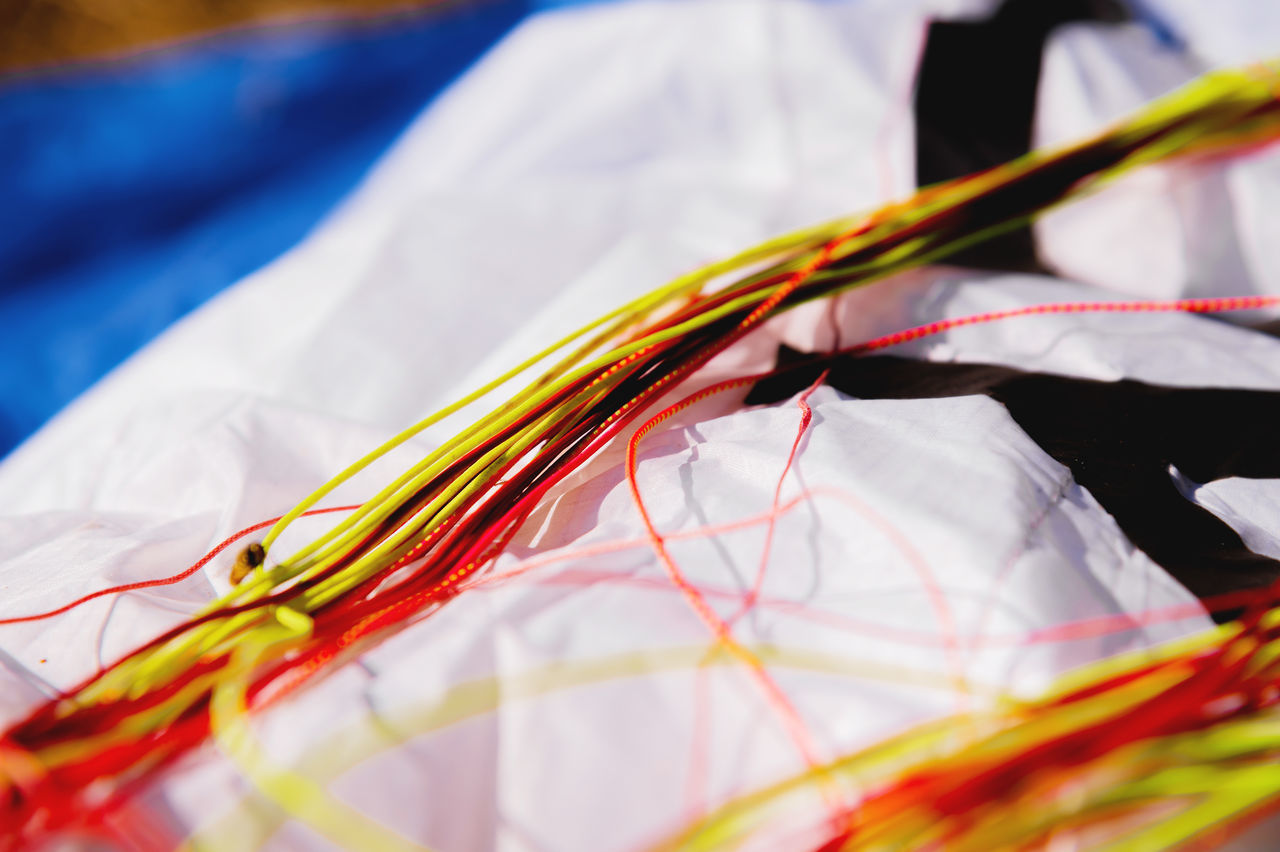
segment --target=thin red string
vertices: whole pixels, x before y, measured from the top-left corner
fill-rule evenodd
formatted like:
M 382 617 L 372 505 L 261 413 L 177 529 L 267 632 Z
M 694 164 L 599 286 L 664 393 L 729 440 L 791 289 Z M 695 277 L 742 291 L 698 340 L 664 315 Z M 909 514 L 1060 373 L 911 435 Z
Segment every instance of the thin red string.
M 632 433 L 628 442 L 625 466 L 628 485 L 655 554 L 664 566 L 672 583 L 683 592 L 691 607 L 712 633 L 727 649 L 745 663 L 772 706 L 779 715 L 806 764 L 813 768 L 820 765 L 811 737 L 793 704 L 769 674 L 760 660 L 733 639 L 729 625 L 714 610 L 699 591 L 689 582 L 668 551 L 664 538 L 653 523 L 640 492 L 637 477 L 637 451 L 640 442 L 649 432 L 678 412 L 714 394 L 746 384 L 751 379 L 745 377 L 727 380 L 703 389 L 677 402 L 655 415 Z
M 95 591 L 53 610 L 32 615 L 0 618 L 0 626 L 38 621 L 61 615 L 88 602 L 105 596 L 143 589 L 176 584 L 195 574 L 225 549 L 247 535 L 273 525 L 284 516 L 280 516 L 254 524 L 235 533 L 217 545 L 199 560 L 185 570 L 171 576 L 127 583 Z M 331 507 L 311 510 L 303 513 L 303 517 L 336 512 L 352 511 L 359 508 L 359 504 L 351 506 Z
M 802 441 L 810 426 L 812 419 L 812 410 L 806 401 L 827 378 L 829 371 L 824 370 L 819 376 L 797 399 L 797 405 L 801 413 L 800 423 L 776 485 L 767 518 L 766 530 L 759 563 L 754 581 L 739 610 L 725 621 L 731 627 L 740 618 L 751 610 L 759 597 L 767 570 L 781 502 L 781 495 L 787 476 L 793 465 Z
M 1140 313 L 1173 312 L 1209 313 L 1259 309 L 1280 305 L 1280 296 L 1257 295 L 1253 296 L 1151 301 L 1064 303 L 1043 304 L 940 320 L 892 333 L 839 350 L 843 353 L 861 353 L 886 348 L 963 327 L 1019 317 L 1073 313 Z M 37 614 L 0 619 L 0 625 L 24 623 L 56 617 L 100 597 L 147 588 L 175 584 L 195 574 L 226 548 L 245 536 L 276 523 L 280 518 L 272 518 L 242 529 L 219 544 L 189 568 L 172 576 L 118 585 L 93 592 L 55 609 Z M 1105 632 L 1111 623 L 1121 621 L 1132 627 L 1135 616 L 1110 616 L 1054 626 L 1024 638 L 1029 641 L 1057 641 Z M 830 245 L 780 289 L 789 291 L 822 264 L 831 251 L 851 235 L 846 235 Z M 742 386 L 763 376 L 751 376 L 699 393 L 699 399 L 732 386 Z M 1188 605 L 1161 611 L 1163 618 L 1182 618 L 1192 606 Z M 307 511 L 304 516 L 353 510 L 359 506 L 342 506 Z M 1253 593 L 1244 592 L 1223 596 L 1222 608 L 1232 608 L 1236 601 Z M 777 512 L 770 512 L 764 518 L 772 524 Z M 987 641 L 1000 642 L 1000 637 Z M 537 566 L 530 564 L 523 571 Z
M 1230 312 L 1280 306 L 1280 296 L 1258 295 L 1256 296 L 1186 299 L 1166 301 L 1151 301 L 1052 303 L 977 314 L 956 318 L 940 320 L 882 336 L 844 349 L 842 353 L 858 353 L 872 351 L 897 345 L 957 328 L 1019 317 L 1071 313 L 1165 313 L 1170 312 L 1209 313 Z

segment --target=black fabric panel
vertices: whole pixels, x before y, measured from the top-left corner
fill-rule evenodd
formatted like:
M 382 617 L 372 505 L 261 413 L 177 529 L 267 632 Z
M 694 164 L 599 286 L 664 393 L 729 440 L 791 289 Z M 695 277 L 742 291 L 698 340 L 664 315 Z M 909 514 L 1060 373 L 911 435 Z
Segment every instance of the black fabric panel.
M 1116 0 L 1006 0 L 991 18 L 978 21 L 934 21 L 930 26 L 915 93 L 917 183 L 923 186 L 994 167 L 1029 152 L 1044 43 L 1054 28 L 1070 21 L 1118 21 L 1128 19 L 1123 6 Z M 1022 228 L 949 257 L 947 262 L 980 268 L 1022 271 L 1045 271 L 1037 258 L 1030 228 Z
M 1106 382 L 1024 371 L 996 365 L 923 362 L 890 356 L 849 357 L 809 364 L 758 383 L 747 398 L 748 405 L 782 400 L 815 381 L 823 368 L 831 370 L 826 382 L 848 395 L 865 399 L 921 399 L 983 394 L 1003 404 L 1022 429 L 1050 456 L 1071 470 L 1074 478 L 1113 516 L 1130 541 L 1201 599 L 1228 592 L 1269 587 L 1280 577 L 1280 562 L 1249 550 L 1232 527 L 1182 496 L 1169 473 L 1170 464 L 1199 484 L 1227 477 L 1280 478 L 1280 441 L 1275 440 L 1280 414 L 1280 393 L 1226 388 L 1175 388 L 1129 380 Z M 801 363 L 806 356 L 784 348 L 779 357 L 780 366 Z M 1239 615 L 1239 610 L 1215 613 L 1215 620 L 1226 621 Z

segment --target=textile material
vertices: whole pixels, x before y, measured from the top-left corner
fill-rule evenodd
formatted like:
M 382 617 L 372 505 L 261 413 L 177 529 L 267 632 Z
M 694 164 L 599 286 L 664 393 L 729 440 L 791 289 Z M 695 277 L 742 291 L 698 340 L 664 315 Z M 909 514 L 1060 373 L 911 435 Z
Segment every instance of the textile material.
M 429 105 L 351 197 L 299 246 L 214 298 L 97 385 L 0 464 L 0 617 L 38 612 L 105 585 L 175 573 L 232 532 L 281 512 L 365 450 L 573 327 L 680 273 L 786 229 L 902 197 L 915 187 L 912 91 L 931 15 L 981 15 L 990 3 L 692 1 L 614 3 L 530 17 Z M 1197 599 L 1126 537 L 1119 522 L 993 398 L 856 399 L 824 385 L 807 397 L 813 413 L 790 473 L 782 474 L 802 420 L 797 398 L 747 407 L 742 390 L 709 397 L 641 443 L 638 487 L 678 566 L 769 669 L 823 760 L 875 743 L 914 724 L 1040 688 L 1069 667 L 1207 628 L 1209 615 L 1143 620 Z M 266 758 L 307 775 L 366 818 L 432 849 L 630 849 L 655 844 L 710 807 L 805 769 L 784 721 L 746 670 L 721 652 L 650 548 L 613 446 L 552 492 L 482 585 L 255 720 Z M 1097 193 L 1088 225 L 1051 217 L 1036 232 L 1060 278 L 933 267 L 790 313 L 714 361 L 700 381 L 768 369 L 780 343 L 811 352 L 947 317 L 1035 304 L 1142 294 L 1277 292 L 1266 192 L 1275 152 L 1237 163 L 1168 167 L 1161 179 L 1221 189 L 1202 223 L 1104 246 L 1113 263 L 1096 268 L 1086 231 L 1129 225 L 1125 198 L 1145 209 L 1162 204 L 1164 185 L 1138 176 Z M 982 363 L 1095 380 L 1280 392 L 1280 340 L 1201 316 L 1055 314 L 958 329 L 899 348 L 895 355 L 937 362 Z M 0 628 L 0 718 L 7 722 L 228 590 L 229 556 L 177 585 L 93 601 L 68 617 Z M 1094 126 L 1122 102 L 1148 98 L 1202 59 L 1151 39 L 1140 61 L 1116 46 L 1142 30 L 1082 27 L 1050 37 L 1035 116 L 1041 136 Z M 230 762 L 208 746 L 137 798 L 158 823 L 221 848 L 325 848 L 326 841 L 251 790 Z M 1254 552 L 1276 555 L 1280 481 L 1224 479 L 1180 491 L 1231 526 Z M 465 421 L 464 413 L 398 450 L 325 502 L 358 503 Z M 799 848 L 819 835 L 827 805 L 817 796 L 796 804 L 786 836 L 757 836 L 751 848 Z M 1219 228 L 1256 277 L 1200 275 L 1233 253 L 1180 247 L 1201 225 Z M 1054 641 L 1055 627 L 1114 616 L 1120 629 Z M 1138 269 L 1167 252 L 1194 259 L 1121 280 L 1103 272 Z M 282 553 L 325 528 L 317 517 L 292 528 Z M 1085 63 L 1086 48 L 1113 61 Z
M 821 378 L 842 392 L 861 399 L 929 399 L 982 395 L 1001 403 L 1022 430 L 1047 454 L 1070 470 L 1073 478 L 1117 521 L 1127 538 L 1203 600 L 1242 589 L 1264 590 L 1280 579 L 1280 562 L 1250 550 L 1231 526 L 1185 495 L 1186 488 L 1228 479 L 1274 479 L 1280 476 L 1280 459 L 1272 439 L 1272 426 L 1280 417 L 1280 393 L 1224 388 L 1173 388 L 1131 380 L 1096 381 L 980 364 L 941 363 L 884 356 L 846 357 L 761 382 L 745 400 L 749 405 L 780 401 Z M 779 362 L 802 363 L 806 356 L 783 347 Z M 1240 609 L 1214 612 L 1216 620 L 1228 621 L 1241 616 Z
M 487 0 L 439 6 L 417 15 L 364 23 L 317 20 L 279 28 L 240 32 L 108 62 L 12 74 L 0 81 L 0 262 L 0 455 L 4 454 L 104 374 L 185 314 L 295 245 L 353 188 L 421 108 L 525 16 L 547 5 L 533 0 Z M 0 37 L 36 39 L 30 21 Z

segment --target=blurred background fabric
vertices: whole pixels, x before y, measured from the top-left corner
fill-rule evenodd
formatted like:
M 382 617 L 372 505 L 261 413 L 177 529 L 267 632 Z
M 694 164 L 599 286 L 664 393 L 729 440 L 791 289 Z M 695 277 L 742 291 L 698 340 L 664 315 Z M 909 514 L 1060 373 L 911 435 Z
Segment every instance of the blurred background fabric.
M 6 446 L 26 440 L 0 464 L 0 617 L 45 612 L 92 589 L 172 575 L 239 530 L 280 514 L 371 448 L 590 319 L 679 275 L 788 230 L 909 197 L 916 186 L 1040 146 L 1081 139 L 1213 67 L 1266 57 L 1280 28 L 1280 4 L 1162 0 L 1123 3 L 1123 17 L 1075 0 L 629 0 L 581 4 L 478 0 L 374 14 L 269 5 L 262 20 L 235 11 L 220 22 L 22 60 L 0 86 L 0 409 Z M 1194 596 L 1128 539 L 1106 510 L 990 399 L 854 400 L 822 386 L 813 393 L 811 431 L 787 478 L 800 413 L 795 402 L 754 408 L 714 395 L 646 439 L 639 484 L 677 558 L 728 614 L 771 562 L 759 606 L 735 626 L 744 645 L 798 649 L 822 666 L 787 666 L 780 681 L 831 756 L 850 752 L 957 709 L 951 663 L 930 590 L 880 525 L 838 498 L 799 501 L 762 553 L 762 526 L 706 538 L 803 491 L 849 494 L 881 515 L 932 566 L 972 655 L 963 664 L 985 695 L 1028 694 L 1070 667 L 1208 627 Z M 532 559 L 565 559 L 468 594 L 261 718 L 264 749 L 288 767 L 343 750 L 325 784 L 351 806 L 432 849 L 646 849 L 701 808 L 761 789 L 804 768 L 764 701 L 728 670 L 699 685 L 709 636 L 647 546 L 574 556 L 619 542 L 647 542 L 616 445 L 550 494 L 496 570 L 515 571 Z M 1280 293 L 1280 155 L 1274 150 L 1235 160 L 1145 169 L 1035 223 L 1022 255 L 1004 269 L 935 266 L 777 318 L 707 371 L 707 381 L 767 370 L 781 343 L 808 352 L 953 318 L 1062 302 Z M 896 350 L 928 361 L 981 363 L 1104 382 L 1123 377 L 1165 386 L 1225 386 L 1280 393 L 1280 341 L 1207 316 L 1063 313 L 954 329 Z M 0 720 L 11 721 L 228 592 L 230 553 L 179 583 L 96 600 L 60 618 L 9 625 L 0 637 Z M 246 796 L 245 777 L 210 748 L 146 792 L 141 804 L 201 848 L 322 849 L 309 827 Z M 1280 479 L 1181 484 L 1243 534 L 1254 551 L 1280 558 L 1280 518 Z M 460 426 L 452 419 L 404 445 L 328 497 L 338 506 L 364 501 Z M 538 697 L 519 684 L 614 656 L 672 663 Z M 462 724 L 429 731 L 442 697 L 485 681 L 501 703 Z M 1036 83 L 996 96 L 988 86 L 1011 41 Z M 1022 640 L 1088 618 L 1123 624 L 1119 631 L 1056 644 Z M 817 795 L 783 829 L 829 826 Z M 1062 10 L 1013 27 L 996 9 L 1047 10 Z M 711 726 L 703 772 L 689 759 L 703 722 Z M 317 517 L 279 547 L 302 546 L 329 523 Z M 1009 125 L 965 121 L 960 98 Z M 1139 616 L 1189 606 L 1192 617 L 1167 624 Z M 805 848 L 787 833 L 751 848 Z
M 14 0 L 0 9 L 0 459 L 107 372 L 181 317 L 295 245 L 351 191 L 412 119 L 486 51 L 529 16 L 555 9 L 623 0 L 207 0 L 181 3 L 139 0 Z M 1191 68 L 1268 56 L 1278 6 L 1233 2 L 1209 9 L 1190 0 L 1062 0 L 1040 3 L 997 3 L 993 0 L 938 0 L 927 5 L 934 20 L 917 81 L 918 178 L 922 184 L 986 166 L 1028 147 L 1043 40 L 1069 22 L 1126 22 Z M 971 257 L 976 266 L 1042 270 L 1040 254 L 1061 262 L 1064 253 L 1053 246 L 1034 248 L 1025 230 Z M 891 0 L 856 0 L 855 5 L 891 11 Z M 1000 62 L 966 60 L 974 52 L 1004 56 Z
M 208 298 L 297 243 L 359 180 L 416 114 L 497 40 L 531 12 L 570 4 L 560 0 L 471 0 L 467 2 L 307 2 L 303 0 L 246 0 L 190 3 L 20 0 L 0 8 L 0 458 L 110 369 Z
M 457 4 L 447 0 L 195 0 L 179 3 L 149 0 L 13 0 L 0 8 L 0 70 L 19 70 L 80 60 L 92 60 L 230 29 L 283 24 L 320 17 L 339 18 L 360 18 Z

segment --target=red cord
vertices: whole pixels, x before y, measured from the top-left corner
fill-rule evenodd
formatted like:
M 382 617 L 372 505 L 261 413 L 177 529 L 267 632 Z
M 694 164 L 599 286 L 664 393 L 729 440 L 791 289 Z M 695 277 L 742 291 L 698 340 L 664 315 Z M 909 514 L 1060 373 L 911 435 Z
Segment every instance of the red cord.
M 270 526 L 282 519 L 282 515 L 242 529 L 220 543 L 190 567 L 172 576 L 123 584 L 95 591 L 53 610 L 32 615 L 4 618 L 0 619 L 0 626 L 44 620 L 62 614 L 100 597 L 141 589 L 175 584 L 195 574 L 226 548 L 245 536 Z M 342 511 L 352 511 L 360 507 L 356 505 L 315 509 L 303 513 L 302 517 Z

